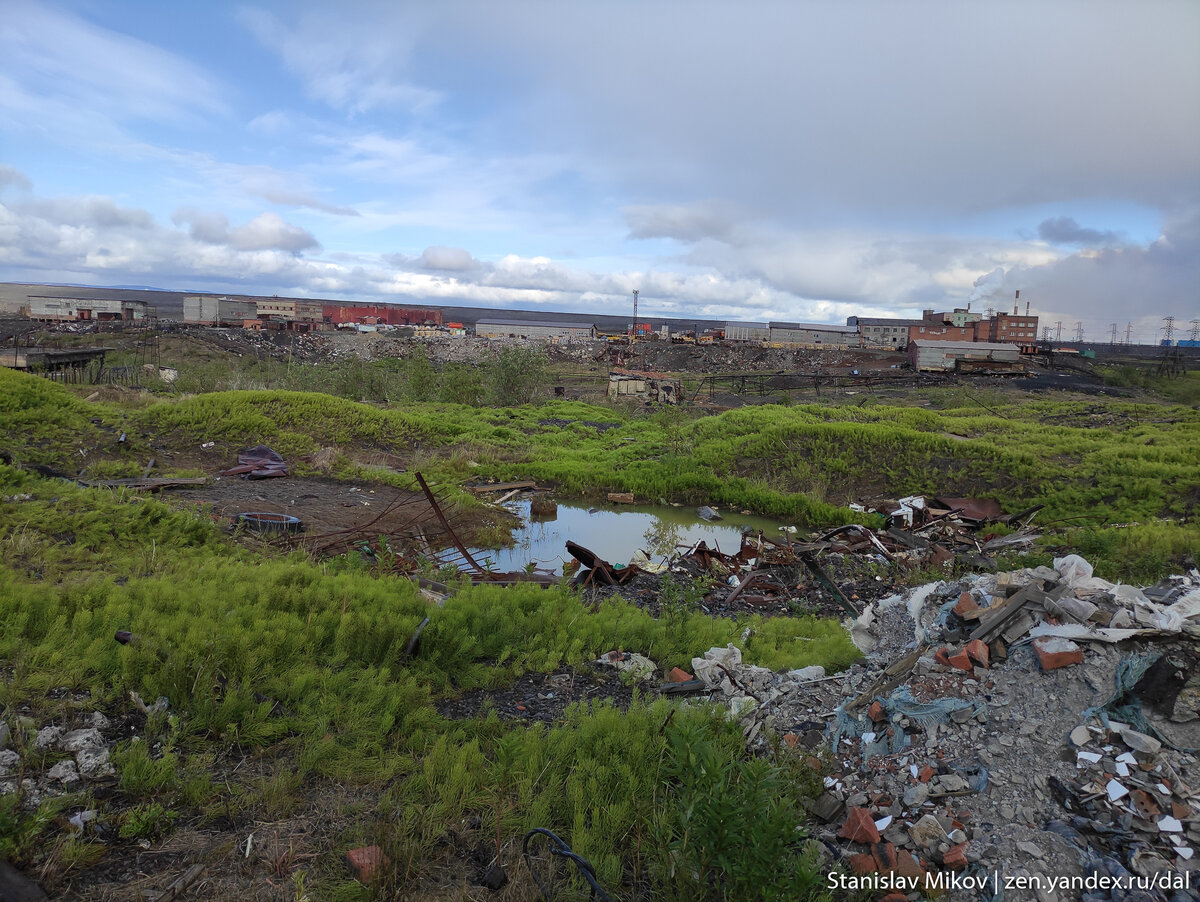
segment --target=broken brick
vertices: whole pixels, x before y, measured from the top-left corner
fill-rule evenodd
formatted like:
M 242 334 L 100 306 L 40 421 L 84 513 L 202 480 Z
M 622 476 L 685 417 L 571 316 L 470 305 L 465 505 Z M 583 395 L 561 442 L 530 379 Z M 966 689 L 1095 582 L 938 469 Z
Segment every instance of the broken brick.
M 955 871 L 965 869 L 967 865 L 966 852 L 967 843 L 963 842 L 951 847 L 943 856 L 943 865 L 948 868 Z
M 878 865 L 878 870 L 883 873 L 889 873 L 895 870 L 898 864 L 898 859 L 896 847 L 892 843 L 883 841 L 872 844 L 872 853 Z
M 673 667 L 668 675 L 668 682 L 677 683 L 688 682 L 695 678 L 692 674 L 678 667 Z
M 946 667 L 950 667 L 950 650 L 944 646 L 939 648 L 935 654 L 935 661 L 939 664 Z
M 1161 813 L 1159 806 L 1156 802 L 1148 793 L 1143 790 L 1133 790 L 1130 794 L 1131 801 L 1138 816 L 1145 819 L 1150 819 L 1157 816 Z
M 794 748 L 799 744 L 799 737 L 793 733 L 787 733 L 782 736 L 782 742 L 789 747 Z
M 867 713 L 871 720 L 876 723 L 884 722 L 887 718 L 887 714 L 882 704 L 876 699 L 869 707 Z
M 973 671 L 974 666 L 968 653 L 964 650 L 956 653 L 949 657 L 949 662 L 950 666 L 969 673 Z
M 379 872 L 389 861 L 379 845 L 373 845 L 350 850 L 345 855 L 345 861 L 353 877 L 363 883 L 370 883 L 379 876 Z
M 1083 663 L 1083 653 L 1082 648 L 1072 641 L 1063 638 L 1042 636 L 1033 640 L 1033 647 L 1041 670 L 1046 671 Z
M 973 639 L 967 643 L 965 650 L 970 659 L 980 665 L 986 668 L 989 666 L 990 653 L 987 644 L 978 639 Z
M 865 874 L 877 872 L 877 864 L 873 855 L 864 853 L 852 855 L 849 860 L 850 866 L 855 874 Z
M 894 892 L 888 894 L 880 899 L 880 902 L 907 902 L 907 896 L 898 892 Z
M 900 850 L 897 854 L 897 862 L 894 870 L 896 874 L 909 880 L 924 878 L 926 873 L 916 858 L 909 852 L 905 850 Z
M 954 613 L 960 617 L 963 617 L 978 610 L 979 606 L 972 596 L 969 592 L 963 592 L 960 596 L 957 603 L 953 609 Z
M 880 836 L 870 812 L 864 808 L 850 808 L 847 818 L 838 835 L 841 838 L 860 843 L 876 843 L 880 841 Z
M 926 765 L 921 770 L 919 773 L 919 778 L 920 782 L 925 783 L 929 782 L 936 774 L 936 770 L 932 766 Z

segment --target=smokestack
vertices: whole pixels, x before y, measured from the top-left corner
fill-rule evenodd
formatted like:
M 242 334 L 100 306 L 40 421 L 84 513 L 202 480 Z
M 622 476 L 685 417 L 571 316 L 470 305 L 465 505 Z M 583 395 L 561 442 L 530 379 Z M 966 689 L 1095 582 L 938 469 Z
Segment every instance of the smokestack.
M 1019 300 L 1019 290 L 1016 290 L 1015 294 L 1013 315 L 1015 316 L 1018 314 Z
M 1030 316 L 1030 302 L 1027 301 L 1026 310 L 1026 316 Z

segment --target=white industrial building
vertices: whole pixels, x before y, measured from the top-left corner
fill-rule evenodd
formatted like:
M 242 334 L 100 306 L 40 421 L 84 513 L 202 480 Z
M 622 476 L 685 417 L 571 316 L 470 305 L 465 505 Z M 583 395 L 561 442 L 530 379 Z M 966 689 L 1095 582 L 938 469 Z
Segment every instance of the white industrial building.
M 770 344 L 782 347 L 809 348 L 850 348 L 859 346 L 860 338 L 858 330 L 825 324 L 817 324 L 778 322 L 771 322 L 769 326 L 770 334 Z
M 770 342 L 770 324 L 755 322 L 726 322 L 724 329 L 725 340 L 735 341 Z
M 89 299 L 31 296 L 22 311 L 28 317 L 35 320 L 53 322 L 79 321 L 120 322 L 141 320 L 146 316 L 147 304 L 141 301 Z
M 908 350 L 910 364 L 915 371 L 951 371 L 964 368 L 963 364 L 987 363 L 1016 366 L 1020 360 L 1020 349 L 1017 345 L 981 342 L 925 341 L 916 340 L 909 343 Z
M 257 318 L 257 303 L 253 300 L 246 300 L 224 297 L 201 295 L 203 296 L 185 296 L 183 300 L 183 314 L 185 323 L 190 324 L 215 326 L 226 325 L 242 326 L 243 322 Z
M 528 321 L 500 320 L 481 320 L 476 323 L 475 330 L 477 336 L 488 338 L 505 338 L 556 341 L 590 340 L 595 338 L 596 330 L 594 324 L 579 322 Z

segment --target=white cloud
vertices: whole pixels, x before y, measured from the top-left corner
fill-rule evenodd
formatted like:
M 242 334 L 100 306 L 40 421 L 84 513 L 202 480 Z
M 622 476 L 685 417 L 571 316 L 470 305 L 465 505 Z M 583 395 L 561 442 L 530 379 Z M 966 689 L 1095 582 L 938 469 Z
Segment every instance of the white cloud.
M 278 53 L 289 71 L 301 78 L 309 96 L 354 115 L 382 108 L 399 108 L 422 112 L 437 104 L 440 94 L 412 82 L 404 73 L 413 51 L 415 35 L 397 20 L 400 16 L 376 5 L 364 19 L 351 16 L 342 8 L 309 6 L 293 22 L 260 9 L 243 9 L 240 14 L 241 21 L 263 45 Z
M 263 213 L 246 224 L 232 230 L 229 234 L 229 242 L 235 249 L 252 251 L 277 249 L 297 254 L 301 251 L 319 247 L 319 243 L 314 236 L 302 228 L 286 223 L 276 213 Z
M 56 126 L 53 120 L 38 122 L 35 117 L 55 115 L 59 110 L 72 112 L 69 123 L 87 115 L 118 124 L 135 120 L 194 124 L 201 115 L 221 114 L 227 110 L 220 87 L 206 72 L 189 61 L 144 41 L 93 24 L 81 17 L 30 2 L 7 4 L 0 20 L 0 58 L 9 72 L 9 87 L 14 89 L 5 105 L 11 112 L 22 112 L 26 127 Z
M 432 270 L 465 272 L 476 268 L 480 265 L 467 250 L 461 248 L 441 246 L 432 246 L 425 249 L 420 258 L 421 265 Z

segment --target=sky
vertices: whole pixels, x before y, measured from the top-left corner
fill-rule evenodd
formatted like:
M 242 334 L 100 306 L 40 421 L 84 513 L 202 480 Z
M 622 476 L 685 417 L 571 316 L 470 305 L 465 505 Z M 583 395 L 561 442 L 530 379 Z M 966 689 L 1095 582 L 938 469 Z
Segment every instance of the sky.
M 0 281 L 21 281 L 631 315 L 635 288 L 641 313 L 653 316 L 844 323 L 847 316 L 919 316 L 922 309 L 1010 310 L 1015 295 L 1064 335 L 1108 341 L 1113 330 L 1150 342 L 1168 314 L 1185 338 L 1200 308 L 1200 9 L 1194 0 L 1016 0 L 982 3 L 877 0 L 497 2 L 136 2 L 3 0 L 0 18 Z

